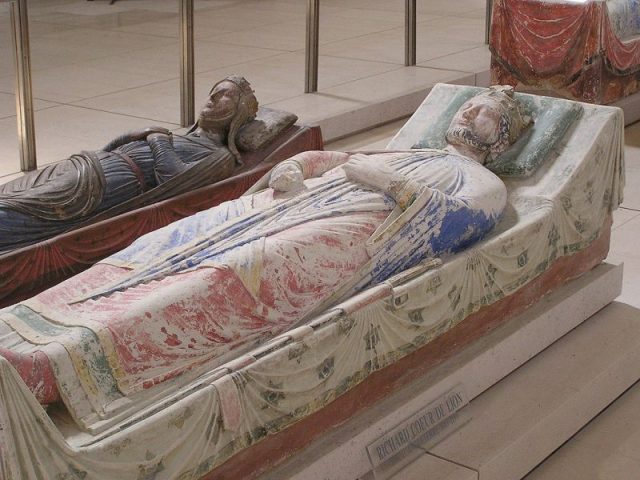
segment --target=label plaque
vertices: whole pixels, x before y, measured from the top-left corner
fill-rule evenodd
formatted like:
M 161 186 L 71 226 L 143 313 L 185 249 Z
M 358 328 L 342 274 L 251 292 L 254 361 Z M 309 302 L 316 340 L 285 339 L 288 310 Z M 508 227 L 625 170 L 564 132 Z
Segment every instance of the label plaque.
M 457 386 L 387 432 L 374 442 L 367 446 L 367 451 L 371 464 L 374 469 L 386 462 L 396 455 L 400 453 L 407 447 L 415 442 L 423 443 L 443 434 L 448 430 L 453 430 L 457 423 L 453 415 L 469 403 L 461 386 Z

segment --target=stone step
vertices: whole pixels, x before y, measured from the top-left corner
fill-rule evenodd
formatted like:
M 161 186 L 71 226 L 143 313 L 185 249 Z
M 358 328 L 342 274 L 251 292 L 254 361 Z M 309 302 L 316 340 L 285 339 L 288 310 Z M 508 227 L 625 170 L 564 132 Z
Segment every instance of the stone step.
M 453 476 L 443 477 L 452 480 L 468 479 L 466 469 L 478 472 L 478 480 L 513 480 L 522 478 L 571 437 L 640 378 L 640 310 L 615 301 L 474 400 L 466 407 L 470 420 L 444 440 L 426 450 L 429 454 L 395 476 L 397 480 L 428 478 L 426 469 L 432 461 L 431 455 L 466 468 Z
M 640 475 L 640 410 L 640 382 L 638 382 L 591 422 L 534 470 L 526 476 L 524 480 L 563 480 L 576 478 L 582 480 L 599 480 L 604 479 L 627 480 L 637 480 Z

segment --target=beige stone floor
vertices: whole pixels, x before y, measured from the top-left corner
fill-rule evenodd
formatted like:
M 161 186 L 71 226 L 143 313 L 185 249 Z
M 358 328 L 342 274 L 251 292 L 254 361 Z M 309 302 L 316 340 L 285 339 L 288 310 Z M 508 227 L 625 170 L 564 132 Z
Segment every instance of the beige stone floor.
M 304 95 L 304 50 L 307 1 L 303 0 L 195 0 L 196 59 L 196 109 L 200 105 L 213 83 L 231 73 L 243 74 L 253 85 L 260 103 L 294 112 L 309 124 L 338 113 L 346 114 L 344 121 L 350 121 L 348 112 L 441 82 L 454 81 L 488 68 L 489 54 L 484 42 L 485 0 L 418 0 L 418 66 L 404 68 L 404 0 L 321 0 L 319 93 Z M 54 162 L 78 151 L 96 149 L 124 131 L 154 124 L 172 129 L 179 128 L 179 83 L 178 0 L 121 0 L 110 6 L 107 0 L 29 0 L 29 9 L 38 165 Z M 15 174 L 19 169 L 15 108 L 13 56 L 10 37 L 9 4 L 0 0 L 0 177 Z

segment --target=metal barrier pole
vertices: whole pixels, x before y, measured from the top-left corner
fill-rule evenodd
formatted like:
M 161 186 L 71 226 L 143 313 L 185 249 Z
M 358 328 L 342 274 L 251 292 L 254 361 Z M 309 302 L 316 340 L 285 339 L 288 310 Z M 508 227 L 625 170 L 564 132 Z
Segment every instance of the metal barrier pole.
M 416 66 L 416 0 L 405 0 L 405 66 Z
M 486 0 L 486 14 L 485 37 L 485 44 L 489 44 L 492 14 L 493 6 L 493 0 Z
M 180 30 L 181 52 L 181 86 L 180 90 L 181 108 L 181 126 L 186 127 L 192 125 L 195 120 L 195 99 L 194 95 L 195 85 L 194 52 L 194 0 L 180 0 Z
M 318 86 L 318 66 L 319 44 L 319 0 L 308 0 L 306 34 L 305 65 L 305 93 L 310 93 L 317 92 Z
M 33 102 L 32 89 L 30 55 L 27 4 L 27 0 L 14 0 L 10 6 L 10 14 L 12 30 L 12 40 L 16 70 L 16 104 L 21 170 L 26 172 L 37 168 Z

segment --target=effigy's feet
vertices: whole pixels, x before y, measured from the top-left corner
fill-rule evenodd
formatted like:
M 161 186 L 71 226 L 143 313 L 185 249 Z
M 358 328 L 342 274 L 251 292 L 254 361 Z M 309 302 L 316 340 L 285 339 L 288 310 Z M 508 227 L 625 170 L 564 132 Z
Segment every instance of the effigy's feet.
M 32 354 L 19 354 L 6 349 L 0 348 L 0 355 L 9 361 L 16 370 L 29 389 L 41 404 L 49 404 L 61 401 L 52 367 L 47 356 L 44 352 L 38 351 Z

